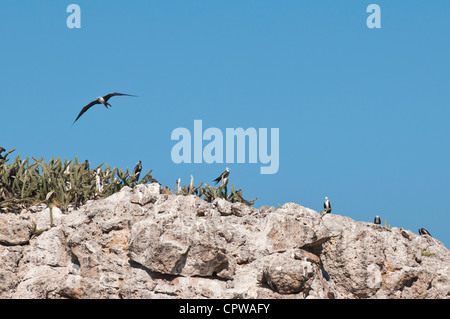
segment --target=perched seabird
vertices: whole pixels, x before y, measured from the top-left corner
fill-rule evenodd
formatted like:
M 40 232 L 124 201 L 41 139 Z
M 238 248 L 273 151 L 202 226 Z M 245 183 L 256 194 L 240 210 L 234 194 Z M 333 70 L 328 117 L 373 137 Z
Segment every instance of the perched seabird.
M 101 178 L 100 176 L 101 170 L 99 167 L 96 172 L 93 174 L 95 174 L 96 184 L 96 188 L 100 193 L 103 192 L 103 186 L 101 182 Z
M 425 229 L 424 228 L 420 228 L 419 230 L 419 234 L 422 235 L 427 235 L 431 237 L 432 237 L 430 233 Z
M 181 185 L 181 178 L 180 178 L 176 181 L 177 185 L 177 194 L 181 194 L 182 190 Z
M 381 224 L 381 220 L 379 216 L 377 215 L 374 220 L 374 223 L 378 225 Z
M 324 209 L 325 210 L 323 216 L 326 214 L 331 213 L 331 205 L 329 200 L 327 196 L 326 198 L 325 196 Z
M 87 160 L 85 160 L 83 164 L 85 170 L 88 171 L 89 171 L 90 165 L 89 161 Z
M 83 108 L 74 122 L 74 123 L 89 109 L 94 105 L 99 104 L 103 104 L 107 109 L 109 105 L 111 107 L 113 106 L 107 102 L 111 97 L 116 96 L 135 96 L 133 95 L 118 93 L 112 93 L 102 97 L 98 97 L 97 100 L 95 100 L 90 103 Z
M 219 182 L 221 182 L 221 186 L 225 185 L 228 180 L 228 178 L 230 171 L 228 167 L 227 167 L 225 171 L 217 178 L 214 181 L 216 185 Z
M 430 237 L 425 237 L 425 238 L 429 239 L 427 238 L 431 239 L 434 244 L 437 244 L 436 239 L 434 239 L 431 235 L 426 229 L 422 228 L 419 229 L 419 234 L 423 236 L 427 235 L 428 236 Z
M 138 161 L 138 162 L 134 169 L 133 173 L 136 178 L 136 180 L 139 180 L 139 177 L 142 170 L 142 166 L 141 161 Z
M 194 180 L 193 175 L 190 175 L 190 182 L 188 188 L 189 194 L 194 188 Z
M 15 179 L 17 174 L 17 171 L 15 167 L 12 167 L 9 173 L 9 176 L 8 176 L 11 183 L 12 183 L 12 179 Z
M 70 173 L 70 165 L 66 165 L 68 166 L 66 167 L 63 174 L 65 175 L 69 175 Z

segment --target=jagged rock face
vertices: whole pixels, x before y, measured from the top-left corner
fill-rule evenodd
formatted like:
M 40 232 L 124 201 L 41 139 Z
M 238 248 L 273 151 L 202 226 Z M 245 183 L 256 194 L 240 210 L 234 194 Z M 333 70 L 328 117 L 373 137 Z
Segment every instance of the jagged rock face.
M 331 215 L 323 217 L 323 222 L 328 229 L 332 238 L 323 245 L 321 259 L 325 268 L 343 297 L 355 298 L 450 298 L 450 255 L 448 250 L 435 239 L 427 236 L 420 236 L 409 231 L 397 228 L 388 229 L 380 225 L 354 221 L 347 217 Z
M 64 213 L 53 207 L 50 221 L 50 208 L 36 207 L 18 214 L 0 214 L 0 298 L 450 298 L 450 253 L 439 241 L 397 228 L 388 229 L 380 225 L 358 222 L 346 217 L 330 214 L 322 217 L 314 211 L 296 204 L 288 203 L 278 209 L 271 207 L 251 208 L 241 204 L 232 204 L 221 199 L 208 203 L 194 196 L 179 196 L 162 194 L 158 183 L 127 188 L 106 199 L 91 201 L 81 208 Z

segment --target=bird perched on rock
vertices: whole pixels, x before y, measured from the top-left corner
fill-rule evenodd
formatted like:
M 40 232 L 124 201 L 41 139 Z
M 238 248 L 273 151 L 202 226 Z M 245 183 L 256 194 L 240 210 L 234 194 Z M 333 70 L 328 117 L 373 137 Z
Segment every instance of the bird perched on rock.
M 182 192 L 181 182 L 181 178 L 180 178 L 176 181 L 177 187 L 176 192 L 178 193 L 176 194 L 181 194 Z
M 142 166 L 141 161 L 138 161 L 138 162 L 134 169 L 133 173 L 137 181 L 138 179 L 139 181 L 139 177 L 142 170 Z
M 219 182 L 221 182 L 221 186 L 222 186 L 226 185 L 228 181 L 228 178 L 230 171 L 228 167 L 226 169 L 219 177 L 212 181 L 216 182 L 214 183 L 217 184 Z
M 430 233 L 425 229 L 424 228 L 420 228 L 419 230 L 419 234 L 422 235 L 427 235 L 431 237 L 432 237 Z
M 324 208 L 324 212 L 323 216 L 327 214 L 331 213 L 331 204 L 328 198 L 329 197 L 325 197 Z
M 428 236 L 430 237 L 424 237 L 431 240 L 432 240 L 433 243 L 436 244 L 438 243 L 436 241 L 427 230 L 423 228 L 420 228 L 419 230 L 419 234 L 423 236 L 427 235 Z
M 379 216 L 377 215 L 374 220 L 374 223 L 378 225 L 381 224 L 381 220 Z
M 107 109 L 109 105 L 111 108 L 112 106 L 112 105 L 108 103 L 109 99 L 114 96 L 134 96 L 134 95 L 119 93 L 111 93 L 102 97 L 99 97 L 95 100 L 91 102 L 82 109 L 78 116 L 75 120 L 73 124 L 88 110 L 93 106 L 97 104 L 103 104 Z

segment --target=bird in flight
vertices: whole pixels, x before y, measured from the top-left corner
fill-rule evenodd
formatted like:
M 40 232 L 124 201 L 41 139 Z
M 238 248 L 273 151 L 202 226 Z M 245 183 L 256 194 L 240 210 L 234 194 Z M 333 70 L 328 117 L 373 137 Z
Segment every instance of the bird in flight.
M 93 106 L 97 104 L 103 104 L 107 109 L 108 107 L 108 106 L 112 107 L 112 105 L 108 103 L 109 99 L 114 96 L 136 96 L 134 95 L 119 93 L 111 93 L 107 95 L 102 97 L 98 97 L 97 99 L 91 102 L 83 108 L 76 119 L 73 124 L 87 111 Z

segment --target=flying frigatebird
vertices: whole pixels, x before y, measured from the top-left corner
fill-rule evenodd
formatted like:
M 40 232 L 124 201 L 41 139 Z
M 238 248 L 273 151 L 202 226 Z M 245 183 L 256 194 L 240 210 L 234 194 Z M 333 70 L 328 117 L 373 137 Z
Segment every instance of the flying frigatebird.
M 95 100 L 91 102 L 83 108 L 76 119 L 73 124 L 89 109 L 93 106 L 97 104 L 103 104 L 107 109 L 109 105 L 111 107 L 113 106 L 107 102 L 111 97 L 116 96 L 136 96 L 134 95 L 119 93 L 111 93 L 102 97 L 98 97 L 97 100 Z

